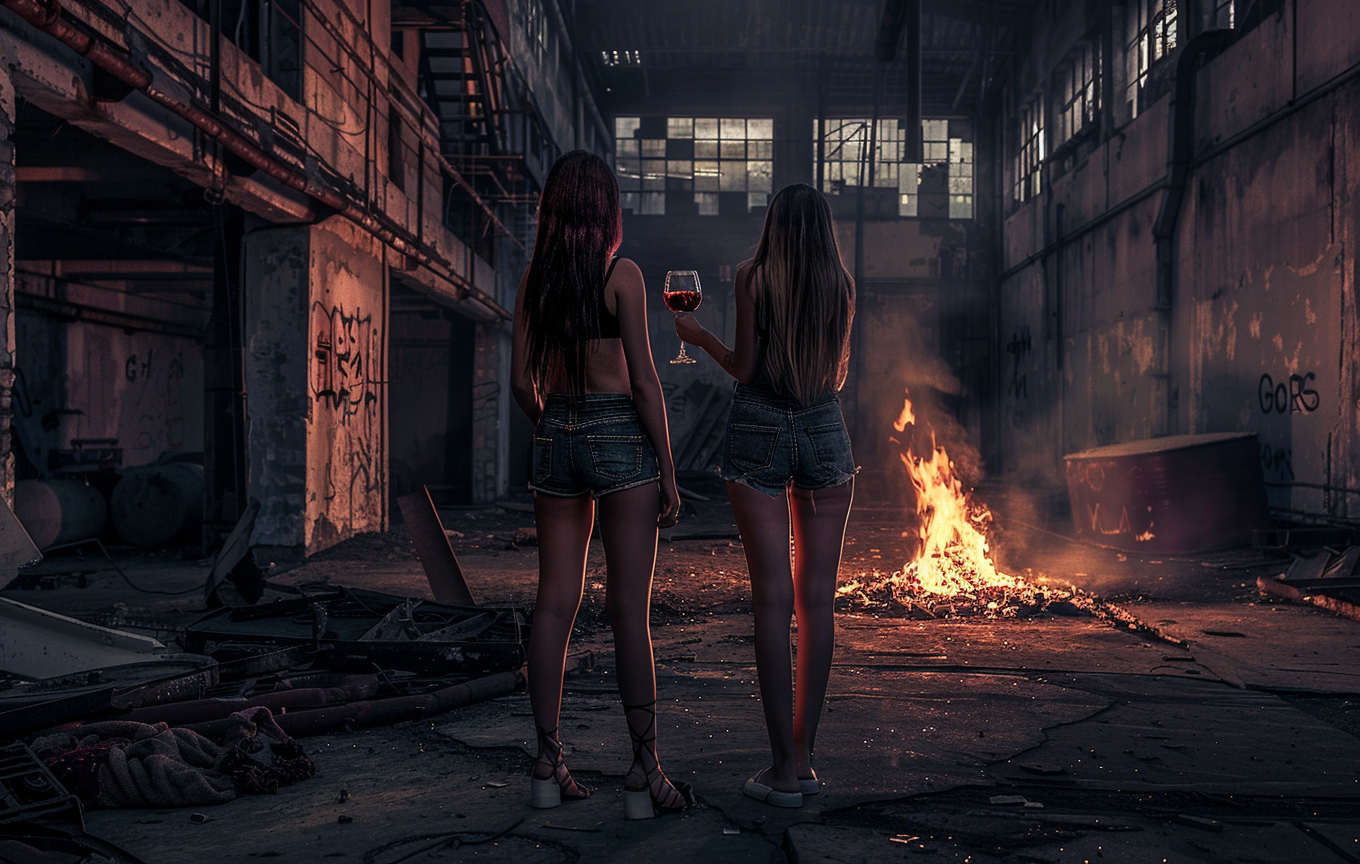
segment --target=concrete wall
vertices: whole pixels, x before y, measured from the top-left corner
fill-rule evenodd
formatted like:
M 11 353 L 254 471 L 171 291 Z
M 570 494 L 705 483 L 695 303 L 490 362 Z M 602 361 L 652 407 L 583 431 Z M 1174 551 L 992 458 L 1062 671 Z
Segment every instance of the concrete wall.
M 247 287 L 246 322 L 249 487 L 262 506 L 254 534 L 257 545 L 277 548 L 279 554 L 311 553 L 364 531 L 383 530 L 387 525 L 387 285 L 377 243 L 334 217 L 318 226 L 248 230 L 245 239 L 243 281 Z
M 7 64 L 0 64 L 0 493 L 8 504 L 12 504 L 14 477 L 14 457 L 8 428 L 13 418 L 12 396 L 15 337 L 14 312 L 14 296 L 15 154 L 10 135 L 14 128 L 16 94 Z
M 312 408 L 310 334 L 310 228 L 257 225 L 247 232 L 243 242 L 242 283 L 246 286 L 245 328 L 248 493 L 261 503 L 253 538 L 256 544 L 291 556 L 302 552 L 308 536 L 305 514 L 309 511 L 309 430 Z
M 114 439 L 123 452 L 124 467 L 152 464 L 166 453 L 193 453 L 203 450 L 203 355 L 200 343 L 187 338 L 104 325 L 63 321 L 25 311 L 17 316 L 17 351 L 14 424 L 26 459 L 40 471 L 47 471 L 49 450 L 72 448 L 71 439 Z
M 371 236 L 336 218 L 311 229 L 309 246 L 308 341 L 309 355 L 305 545 L 309 554 L 362 531 L 383 530 L 387 525 L 387 286 L 381 246 Z
M 1360 173 L 1351 167 L 1360 159 L 1360 85 L 1353 74 L 1360 52 L 1360 30 L 1352 4 L 1324 0 L 1286 0 L 1282 13 L 1270 16 L 1198 72 L 1193 159 L 1174 245 L 1174 291 L 1169 309 L 1157 309 L 1153 224 L 1162 201 L 1167 155 L 1168 97 L 1153 104 L 1003 222 L 1000 342 L 999 461 L 1007 471 L 1058 478 L 1063 453 L 1160 434 L 1253 431 L 1260 435 L 1262 460 L 1274 507 L 1343 516 L 1357 513 L 1360 457 L 1355 441 L 1360 418 L 1354 253 Z

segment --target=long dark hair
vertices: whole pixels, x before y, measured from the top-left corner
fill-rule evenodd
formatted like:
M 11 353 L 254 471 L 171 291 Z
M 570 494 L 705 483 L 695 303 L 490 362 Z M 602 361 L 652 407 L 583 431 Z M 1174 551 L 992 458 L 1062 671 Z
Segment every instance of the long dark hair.
M 571 393 L 584 393 L 588 340 L 597 337 L 604 307 L 603 285 L 609 262 L 622 241 L 622 226 L 617 181 L 607 164 L 600 157 L 579 149 L 563 155 L 550 169 L 539 200 L 537 236 L 527 275 L 523 306 L 526 328 L 528 370 L 540 393 L 560 371 Z
M 758 320 L 767 340 L 763 362 L 766 379 L 777 389 L 806 404 L 828 388 L 839 384 L 848 359 L 850 327 L 853 319 L 855 288 L 841 260 L 829 204 L 822 194 L 807 184 L 794 184 L 779 190 L 769 205 L 762 233 L 752 264 L 759 280 L 756 285 Z

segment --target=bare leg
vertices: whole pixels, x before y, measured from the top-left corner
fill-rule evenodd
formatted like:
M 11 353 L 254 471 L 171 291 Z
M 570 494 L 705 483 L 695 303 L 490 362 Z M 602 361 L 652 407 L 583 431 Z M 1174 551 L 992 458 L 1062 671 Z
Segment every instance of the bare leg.
M 539 542 L 539 583 L 528 652 L 528 689 L 538 737 L 539 750 L 533 773 L 536 779 L 557 778 L 564 798 L 586 797 L 590 791 L 574 783 L 563 766 L 560 770 L 562 747 L 558 733 L 565 660 L 568 642 L 583 593 L 586 553 L 593 522 L 594 502 L 589 496 L 562 498 L 535 494 L 535 516 Z
M 745 485 L 729 482 L 727 488 L 745 550 L 752 590 L 757 668 L 763 708 L 770 740 L 773 764 L 761 776 L 761 782 L 779 791 L 794 792 L 799 790 L 793 731 L 792 665 L 790 647 L 790 625 L 794 602 L 790 554 L 789 502 L 787 494 L 772 498 Z
M 684 806 L 684 799 L 661 771 L 656 745 L 655 705 L 656 701 L 655 667 L 649 626 L 650 598 L 656 555 L 659 490 L 655 483 L 607 494 L 599 499 L 601 537 L 605 551 L 607 567 L 607 607 L 613 633 L 619 690 L 634 751 L 634 761 L 626 776 L 626 788 L 634 790 L 649 789 L 654 800 L 664 807 Z
M 834 648 L 834 599 L 845 529 L 853 495 L 852 481 L 842 486 L 812 491 L 793 488 L 791 507 L 795 555 L 793 579 L 798 632 L 796 703 L 793 718 L 794 761 L 798 776 L 807 779 L 813 778 L 812 759 L 817 728 L 825 699 Z

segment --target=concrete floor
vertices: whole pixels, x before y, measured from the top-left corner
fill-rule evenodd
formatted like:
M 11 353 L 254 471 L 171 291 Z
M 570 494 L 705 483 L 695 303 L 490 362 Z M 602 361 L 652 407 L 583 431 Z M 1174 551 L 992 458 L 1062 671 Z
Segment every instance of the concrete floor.
M 189 811 L 104 810 L 87 813 L 87 829 L 157 864 L 335 859 L 377 864 L 424 860 L 545 862 L 655 860 L 727 862 L 927 860 L 986 862 L 1360 862 L 1360 624 L 1313 609 L 1260 601 L 1253 588 L 1255 576 L 1278 568 L 1247 552 L 1155 561 L 1072 544 L 1002 521 L 1003 564 L 1097 588 L 1139 619 L 1138 630 L 1086 616 L 920 620 L 865 608 L 839 615 L 837 656 L 817 757 L 825 791 L 794 812 L 744 799 L 741 782 L 769 760 L 755 684 L 744 560 L 727 512 L 716 500 L 688 518 L 660 548 L 654 617 L 662 755 L 669 773 L 694 785 L 701 805 L 689 814 L 641 822 L 623 821 L 620 792 L 630 750 L 616 692 L 597 550 L 593 551 L 561 723 L 573 772 L 598 791 L 590 800 L 539 812 L 527 806 L 532 729 L 527 697 L 520 693 L 417 723 L 306 740 L 319 774 L 272 797 L 241 798 L 191 821 Z M 532 602 L 537 550 L 511 544 L 516 529 L 533 523 L 520 508 L 444 512 L 475 597 L 488 605 Z M 423 574 L 400 531 L 349 542 L 280 577 L 280 581 L 322 580 L 426 596 Z M 82 615 L 123 601 L 130 616 L 186 617 L 202 600 L 193 592 L 178 599 L 134 594 L 95 560 L 55 559 L 42 567 L 93 572 L 49 578 L 55 588 L 5 592 L 24 602 Z M 906 553 L 901 513 L 864 506 L 853 515 L 844 575 L 899 567 Z M 168 591 L 202 584 L 204 563 L 145 557 L 123 561 L 132 580 Z

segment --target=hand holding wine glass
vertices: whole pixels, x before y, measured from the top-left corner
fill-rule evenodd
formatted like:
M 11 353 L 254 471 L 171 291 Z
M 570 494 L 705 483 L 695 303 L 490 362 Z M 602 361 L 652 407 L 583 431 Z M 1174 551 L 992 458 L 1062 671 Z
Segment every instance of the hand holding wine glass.
M 667 307 L 674 313 L 687 313 L 695 311 L 700 305 L 702 298 L 702 289 L 698 273 L 694 271 L 667 271 L 663 288 L 663 299 Z M 685 349 L 685 344 L 682 340 L 678 357 L 671 360 L 671 364 L 690 364 L 698 362 L 688 356 Z

